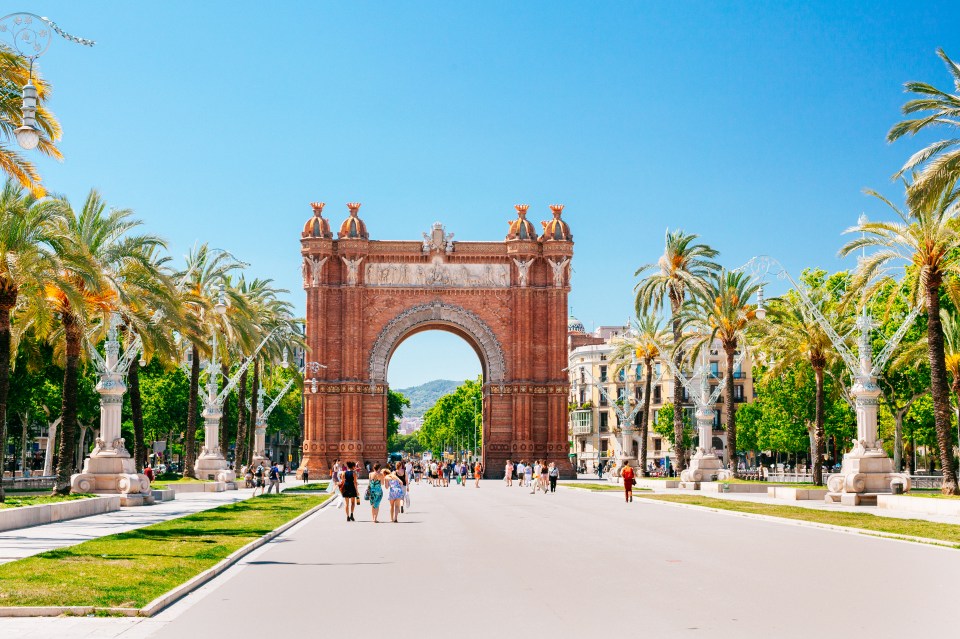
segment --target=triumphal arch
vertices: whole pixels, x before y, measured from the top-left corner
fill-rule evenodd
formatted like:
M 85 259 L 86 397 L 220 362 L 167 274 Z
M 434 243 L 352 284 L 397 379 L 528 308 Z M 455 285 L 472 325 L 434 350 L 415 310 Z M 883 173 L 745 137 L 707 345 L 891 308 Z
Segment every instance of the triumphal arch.
M 505 460 L 544 458 L 559 464 L 565 475 L 572 475 L 567 435 L 566 319 L 573 241 L 559 205 L 550 206 L 551 219 L 543 222 L 540 234 L 527 218 L 528 205 L 518 205 L 504 242 L 457 241 L 437 222 L 416 241 L 371 240 L 356 203 L 347 204 L 349 212 L 335 236 L 323 215 L 324 203 L 317 202 L 301 234 L 303 284 L 307 295 L 306 337 L 309 359 L 324 366 L 306 370 L 303 462 L 313 474 L 327 475 L 334 460 L 382 461 L 386 460 L 387 366 L 394 351 L 405 338 L 427 329 L 442 329 L 463 337 L 476 351 L 483 367 L 483 458 L 487 476 L 501 476 Z

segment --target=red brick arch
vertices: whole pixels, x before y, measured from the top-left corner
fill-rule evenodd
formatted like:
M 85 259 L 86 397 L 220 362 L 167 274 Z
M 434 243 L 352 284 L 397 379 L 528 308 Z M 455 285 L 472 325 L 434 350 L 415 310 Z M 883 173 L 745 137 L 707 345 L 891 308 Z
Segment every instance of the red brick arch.
M 310 360 L 327 366 L 315 373 L 317 392 L 311 392 L 313 383 L 305 386 L 304 462 L 313 474 L 326 475 L 335 458 L 377 462 L 386 460 L 387 368 L 395 347 L 412 334 L 437 327 L 462 336 L 476 351 L 483 367 L 483 453 L 487 476 L 500 476 L 506 459 L 545 459 L 559 463 L 565 474 L 573 472 L 568 459 L 567 427 L 566 324 L 572 242 L 555 206 L 553 223 L 563 225 L 540 240 L 530 232 L 524 209 L 511 226 L 511 238 L 501 242 L 455 242 L 438 223 L 419 241 L 375 241 L 366 237 L 366 225 L 356 216 L 359 205 L 351 204 L 351 217 L 342 225 L 340 237 L 334 240 L 328 221 L 321 217 L 322 204 L 314 204 L 315 217 L 306 224 L 301 239 L 304 287 L 307 294 L 307 340 Z

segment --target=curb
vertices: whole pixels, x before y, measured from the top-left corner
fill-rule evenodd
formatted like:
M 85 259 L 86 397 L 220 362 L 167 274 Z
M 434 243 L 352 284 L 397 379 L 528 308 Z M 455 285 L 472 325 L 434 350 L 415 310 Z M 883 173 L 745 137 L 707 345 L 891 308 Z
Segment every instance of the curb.
M 862 535 L 875 537 L 888 540 L 914 544 L 919 543 L 938 547 L 954 551 L 960 548 L 960 544 L 948 541 L 877 531 L 854 527 L 849 527 L 823 523 L 752 513 L 747 513 L 697 505 L 674 502 L 656 499 L 647 499 L 644 503 L 653 503 L 680 508 L 711 512 L 724 515 L 742 517 L 762 521 L 830 531 L 853 535 Z M 643 499 L 642 495 L 638 498 Z
M 216 564 L 177 587 L 165 593 L 141 608 L 124 608 L 85 606 L 4 607 L 0 607 L 0 617 L 37 617 L 86 616 L 95 614 L 99 612 L 114 616 L 141 617 L 151 617 L 223 573 L 241 559 L 303 521 L 322 510 L 336 500 L 330 498 L 261 537 L 238 549 Z

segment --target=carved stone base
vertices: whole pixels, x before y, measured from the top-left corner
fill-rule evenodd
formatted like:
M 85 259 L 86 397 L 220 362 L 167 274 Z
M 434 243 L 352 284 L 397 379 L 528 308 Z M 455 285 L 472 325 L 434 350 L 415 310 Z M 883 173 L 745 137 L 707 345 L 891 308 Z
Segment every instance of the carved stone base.
M 195 464 L 195 471 L 198 479 L 222 482 L 235 485 L 236 475 L 234 471 L 229 469 L 229 464 L 219 451 L 209 452 L 205 450 L 198 458 Z
M 255 454 L 253 458 L 252 464 L 252 468 L 256 468 L 262 462 L 265 469 L 269 469 L 272 464 L 270 459 L 264 455 Z
M 722 460 L 715 455 L 712 451 L 707 452 L 699 448 L 693 457 L 689 466 L 681 472 L 681 481 L 686 482 L 717 481 L 727 480 L 733 478 L 733 473 L 724 468 Z
M 129 499 L 129 505 L 145 505 L 153 502 L 150 490 L 150 483 L 146 476 L 135 471 L 135 462 L 121 444 L 114 448 L 104 448 L 98 440 L 98 447 L 84 462 L 82 472 L 71 476 L 71 490 L 78 493 L 119 494 L 124 497 L 132 495 L 148 495 L 151 499 Z M 122 498 L 121 505 L 127 505 Z
M 893 486 L 899 484 L 904 493 L 912 487 L 909 475 L 902 473 L 894 472 L 893 462 L 882 448 L 866 448 L 862 446 L 855 446 L 854 450 L 844 456 L 840 473 L 832 474 L 827 477 L 828 492 L 824 499 L 830 503 L 840 503 L 848 505 L 868 505 L 876 503 L 876 495 L 894 493 Z

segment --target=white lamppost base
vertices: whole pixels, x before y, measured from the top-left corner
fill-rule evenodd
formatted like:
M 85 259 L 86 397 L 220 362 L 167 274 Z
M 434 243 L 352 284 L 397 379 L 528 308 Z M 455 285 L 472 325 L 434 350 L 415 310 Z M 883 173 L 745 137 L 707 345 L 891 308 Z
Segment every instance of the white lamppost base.
M 93 452 L 84 460 L 82 472 L 71 476 L 71 490 L 78 493 L 117 494 L 121 495 L 121 506 L 134 506 L 149 505 L 154 503 L 149 481 L 145 475 L 136 472 L 135 463 L 126 449 L 122 438 L 115 439 L 110 445 L 98 438 Z
M 844 455 L 841 472 L 829 475 L 826 482 L 829 490 L 824 500 L 830 503 L 840 503 L 846 505 L 875 505 L 879 494 L 890 494 L 894 492 L 894 486 L 898 485 L 903 493 L 911 489 L 911 481 L 908 474 L 895 472 L 892 461 L 887 455 L 880 442 L 876 442 L 874 447 L 867 447 L 865 441 L 855 442 L 852 451 Z
M 725 468 L 721 459 L 715 455 L 712 449 L 708 451 L 698 448 L 689 465 L 686 469 L 682 471 L 680 476 L 682 482 L 720 481 L 733 478 L 733 473 Z
M 195 472 L 197 477 L 202 480 L 207 480 L 227 483 L 227 489 L 236 490 L 236 475 L 234 471 L 230 469 L 227 461 L 217 448 L 212 451 L 204 447 L 195 464 Z

